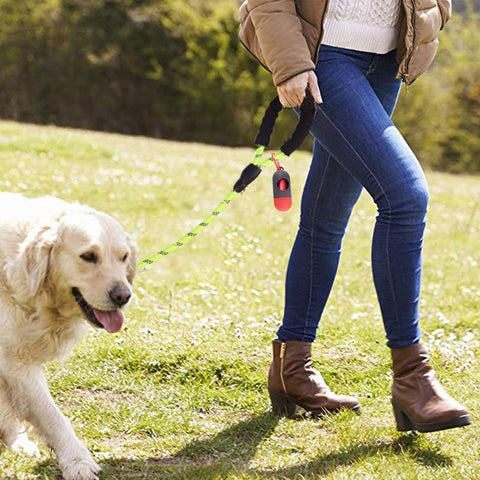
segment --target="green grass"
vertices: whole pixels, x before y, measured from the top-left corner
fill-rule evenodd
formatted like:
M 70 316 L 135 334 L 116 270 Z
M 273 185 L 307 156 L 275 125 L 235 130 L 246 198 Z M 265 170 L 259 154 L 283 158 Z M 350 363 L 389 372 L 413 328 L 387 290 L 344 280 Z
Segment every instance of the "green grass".
M 463 429 L 420 435 L 396 433 L 389 401 L 390 377 L 389 356 L 371 277 L 369 251 L 376 208 L 367 196 L 362 196 L 350 224 L 339 274 L 314 347 L 316 363 L 333 390 L 359 396 L 363 407 L 361 416 L 346 412 L 314 421 L 279 419 L 271 415 L 265 386 L 271 345 L 282 312 L 284 271 L 297 226 L 300 194 L 310 155 L 296 152 L 286 164 L 293 181 L 294 208 L 285 215 L 274 210 L 271 199 L 270 172 L 265 172 L 199 237 L 137 277 L 134 300 L 124 329 L 116 336 L 93 330 L 65 363 L 48 365 L 48 376 L 54 398 L 102 467 L 102 479 L 366 479 L 480 479 L 478 420 L 480 416 L 479 388 L 480 258 L 480 178 L 427 172 L 432 196 L 424 255 L 425 266 L 422 305 L 422 323 L 434 366 L 449 392 L 467 405 L 476 424 Z M 36 196 L 48 194 L 88 204 L 115 216 L 129 232 L 136 234 L 143 257 L 156 252 L 192 228 L 228 193 L 242 168 L 252 160 L 253 149 L 232 149 L 73 130 L 0 122 L 0 189 Z M 55 479 L 61 477 L 54 457 L 43 444 L 41 459 L 30 459 L 2 450 L 0 454 L 0 479 Z

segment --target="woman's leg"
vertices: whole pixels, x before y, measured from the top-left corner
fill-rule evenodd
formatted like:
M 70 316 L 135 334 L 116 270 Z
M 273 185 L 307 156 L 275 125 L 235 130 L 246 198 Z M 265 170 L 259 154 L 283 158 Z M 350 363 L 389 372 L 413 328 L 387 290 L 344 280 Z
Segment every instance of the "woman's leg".
M 387 70 L 392 68 L 392 55 L 372 55 L 340 49 L 327 49 L 318 65 L 317 72 L 324 100 L 317 112 L 312 132 L 316 138 L 330 154 L 365 187 L 377 205 L 378 211 L 372 246 L 372 266 L 375 285 L 381 309 L 389 346 L 397 348 L 419 341 L 418 312 L 421 272 L 421 253 L 428 197 L 428 191 L 424 174 L 415 156 L 390 119 L 369 80 L 375 72 L 382 72 L 384 81 L 383 89 L 388 85 Z M 391 90 L 398 87 L 398 82 L 390 75 Z
M 333 393 L 326 385 L 320 373 L 311 366 L 311 343 L 315 338 L 317 327 L 337 271 L 342 241 L 352 209 L 362 191 L 362 183 L 322 143 L 319 135 L 315 142 L 312 163 L 302 198 L 300 226 L 290 259 L 287 274 L 285 311 L 283 323 L 278 332 L 278 340 L 273 341 L 273 361 L 270 368 L 268 385 L 273 408 L 278 413 L 294 414 L 298 405 L 314 413 L 325 410 L 335 411 L 341 408 L 357 410 L 361 407 L 356 398 Z M 383 115 L 391 116 L 398 92 L 398 82 L 394 82 L 385 92 L 381 92 L 381 101 L 376 100 L 384 110 Z M 328 59 L 322 46 L 320 64 Z M 356 160 L 355 154 L 351 154 L 351 162 Z M 372 57 L 365 53 L 363 59 Z M 314 125 L 313 134 L 318 131 Z
M 314 341 L 318 324 L 332 287 L 339 263 L 342 241 L 351 212 L 362 190 L 362 185 L 315 140 L 312 161 L 302 197 L 300 226 L 291 253 L 287 270 L 285 294 L 285 305 L 283 322 L 277 333 L 278 339 L 282 341 L 296 340 L 310 342 Z
M 317 114 L 312 130 L 316 138 L 312 163 L 302 199 L 302 213 L 300 227 L 292 252 L 287 273 L 285 311 L 283 323 L 278 332 L 279 340 L 313 341 L 318 323 L 333 283 L 338 265 L 342 239 L 353 207 L 359 196 L 363 182 L 369 192 L 374 192 L 379 204 L 379 212 L 372 250 L 374 275 L 389 342 L 400 340 L 395 346 L 401 346 L 402 339 L 407 345 L 419 339 L 417 301 L 412 310 L 402 316 L 412 323 L 410 331 L 405 334 L 402 322 L 398 325 L 396 312 L 391 299 L 398 295 L 392 284 L 389 269 L 396 261 L 396 243 L 385 237 L 384 222 L 392 216 L 395 223 L 395 212 L 390 213 L 387 196 L 382 193 L 383 184 L 393 184 L 399 178 L 400 191 L 390 193 L 392 206 L 400 209 L 397 216 L 410 215 L 409 210 L 417 208 L 416 202 L 425 202 L 427 193 L 425 179 L 413 154 L 390 120 L 396 101 L 400 84 L 395 78 L 397 66 L 394 51 L 386 55 L 376 55 L 322 46 L 317 71 L 324 101 Z M 421 259 L 417 253 L 409 257 L 413 280 L 411 292 L 404 294 L 402 281 L 396 283 L 406 298 L 402 302 L 408 304 L 418 291 Z M 424 224 L 424 213 L 412 215 L 418 223 L 414 228 L 416 248 L 421 248 L 421 234 Z M 400 186 L 413 182 L 420 187 L 411 195 Z M 393 229 L 394 233 L 410 230 L 410 225 L 403 226 L 401 217 Z M 395 259 L 387 258 L 393 247 Z M 390 128 L 395 134 L 384 133 Z M 382 165 L 383 161 L 387 162 L 386 169 Z M 332 115 L 338 124 L 332 123 Z
M 284 325 L 280 328 L 279 335 L 303 335 L 303 342 L 285 340 L 279 345 L 274 345 L 274 358 L 269 379 L 269 388 L 274 408 L 291 410 L 308 397 L 307 408 L 312 410 L 317 406 L 332 410 L 338 407 L 357 409 L 356 399 L 334 395 L 325 385 L 319 373 L 312 368 L 308 349 L 334 278 L 343 234 L 360 184 L 365 187 L 377 205 L 378 211 L 372 245 L 372 267 L 375 285 L 388 341 L 391 348 L 394 375 L 392 402 L 398 429 L 427 432 L 469 425 L 471 421 L 467 410 L 444 391 L 428 361 L 428 355 L 419 340 L 418 312 L 422 263 L 421 254 L 428 197 L 428 191 L 424 174 L 413 153 L 390 119 L 399 85 L 395 78 L 396 66 L 394 54 L 375 55 L 322 46 L 317 72 L 324 102 L 318 109 L 312 129 L 317 145 L 314 160 L 321 164 L 321 168 L 312 166 L 302 208 L 302 220 L 289 267 Z M 307 292 L 297 302 L 292 287 L 300 296 L 303 289 Z M 331 168 L 333 157 L 343 168 Z M 288 391 L 291 385 L 295 392 Z

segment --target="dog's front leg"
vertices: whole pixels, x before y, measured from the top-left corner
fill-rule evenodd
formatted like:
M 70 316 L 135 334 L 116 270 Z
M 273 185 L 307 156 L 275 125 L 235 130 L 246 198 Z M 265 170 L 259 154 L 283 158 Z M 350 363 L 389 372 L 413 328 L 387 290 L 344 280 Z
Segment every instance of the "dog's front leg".
M 20 418 L 30 422 L 57 454 L 59 464 L 65 480 L 96 480 L 99 469 L 85 445 L 77 438 L 70 423 L 55 404 L 52 398 L 41 365 L 34 365 L 15 370 L 21 371 L 21 376 L 9 377 L 8 382 L 15 393 L 14 404 Z
M 34 442 L 30 441 L 26 432 L 22 424 L 18 421 L 16 412 L 12 405 L 9 389 L 7 384 L 0 375 L 0 435 L 5 445 L 13 451 L 20 453 L 24 453 L 31 456 L 39 456 L 39 451 L 37 446 Z

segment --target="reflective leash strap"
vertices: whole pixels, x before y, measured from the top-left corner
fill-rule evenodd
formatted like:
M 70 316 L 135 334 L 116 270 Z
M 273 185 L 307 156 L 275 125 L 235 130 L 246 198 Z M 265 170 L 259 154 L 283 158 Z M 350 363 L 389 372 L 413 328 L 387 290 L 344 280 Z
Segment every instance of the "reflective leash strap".
M 151 265 L 163 257 L 177 250 L 199 234 L 224 210 L 237 195 L 245 190 L 247 186 L 255 180 L 261 172 L 262 168 L 274 163 L 274 159 L 280 160 L 290 155 L 301 144 L 307 133 L 312 122 L 315 111 L 315 105 L 311 96 L 308 93 L 300 109 L 301 113 L 299 122 L 291 138 L 285 142 L 279 151 L 268 158 L 263 159 L 263 154 L 268 145 L 276 118 L 282 107 L 278 98 L 274 98 L 267 109 L 255 142 L 258 147 L 255 153 L 253 162 L 246 167 L 230 192 L 214 210 L 193 229 L 168 246 L 143 260 L 137 266 L 138 271 L 144 271 Z
M 163 257 L 177 250 L 199 234 L 203 230 L 212 222 L 214 218 L 220 214 L 238 193 L 233 189 L 212 212 L 212 213 L 200 222 L 196 227 L 173 243 L 161 250 L 140 262 L 137 267 L 139 271 L 144 271 L 149 266 Z
M 177 250 L 199 234 L 224 210 L 237 195 L 242 191 L 256 178 L 257 174 L 251 181 L 246 184 L 242 184 L 243 188 L 239 191 L 232 189 L 228 195 L 218 204 L 216 208 L 193 229 L 173 243 L 140 262 L 137 267 L 139 271 L 145 271 L 147 267 L 159 260 L 161 258 Z M 264 145 L 257 148 L 254 159 L 251 165 L 253 165 L 261 171 L 261 169 L 273 163 L 272 158 L 262 158 L 265 149 Z M 274 155 L 276 159 L 280 159 L 286 156 L 280 151 Z

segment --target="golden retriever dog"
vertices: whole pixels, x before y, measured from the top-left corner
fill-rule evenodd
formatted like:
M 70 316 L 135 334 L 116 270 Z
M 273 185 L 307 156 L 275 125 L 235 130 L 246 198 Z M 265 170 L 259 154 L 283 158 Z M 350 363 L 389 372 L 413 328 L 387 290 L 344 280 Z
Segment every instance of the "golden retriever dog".
M 32 455 L 39 454 L 36 446 L 27 436 L 23 422 L 28 422 L 55 452 L 65 480 L 96 480 L 99 468 L 84 444 L 77 438 L 71 425 L 53 402 L 43 371 L 42 364 L 51 360 L 64 358 L 85 334 L 89 324 L 111 333 L 121 330 L 124 319 L 121 309 L 127 305 L 132 295 L 132 283 L 136 269 L 136 245 L 112 217 L 80 204 L 73 204 L 51 197 L 32 199 L 15 194 L 0 193 L 0 436 L 6 447 Z

